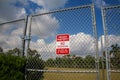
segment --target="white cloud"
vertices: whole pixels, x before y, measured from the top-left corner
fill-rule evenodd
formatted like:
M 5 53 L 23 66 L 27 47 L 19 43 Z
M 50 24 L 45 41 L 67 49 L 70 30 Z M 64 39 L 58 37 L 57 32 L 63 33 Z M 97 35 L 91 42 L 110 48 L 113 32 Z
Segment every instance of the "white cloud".
M 103 34 L 100 38 L 99 36 L 98 45 L 99 51 L 100 51 L 105 48 L 105 45 L 104 36 Z M 103 47 L 104 47 L 104 48 L 103 49 Z
M 103 0 L 93 0 L 93 3 L 98 7 L 96 8 L 101 8 L 101 6 L 107 6 L 108 4 Z
M 54 9 L 62 7 L 64 7 L 68 0 L 30 0 L 33 2 L 39 5 L 40 6 L 41 6 L 45 9 L 49 9 L 47 10 L 51 9 Z
M 17 1 L 25 6 L 28 6 L 29 5 L 28 0 L 15 0 Z
M 25 14 L 25 9 L 23 8 L 17 7 L 12 4 L 16 3 L 16 0 L 0 0 L 0 11 L 1 9 L 0 13 L 1 19 L 0 20 L 2 24 L 3 21 L 7 21 L 17 19 L 23 17 L 26 13 Z
M 89 55 L 95 55 L 93 53 L 95 52 L 94 41 L 94 39 L 91 35 L 82 33 L 79 33 L 75 35 L 70 35 L 70 50 L 71 54 L 74 54 L 82 56 Z M 38 50 L 38 51 L 41 55 L 42 57 L 46 59 L 49 58 L 56 58 L 54 57 L 59 56 L 61 55 L 56 55 L 55 51 L 56 49 L 56 41 L 54 40 L 53 42 L 49 43 L 49 44 L 44 41 L 44 39 L 41 39 L 37 40 L 37 42 L 31 42 L 31 48 L 34 49 Z
M 20 48 L 22 46 L 22 42 L 21 35 L 23 34 L 24 24 L 25 26 L 24 22 L 19 22 L 15 23 L 2 25 L 0 25 L 1 30 L 0 28 L 0 47 L 1 45 L 4 49 L 5 50 L 11 49 L 16 47 Z M 1 9 L 0 14 L 1 18 L 0 19 L 0 23 L 12 20 L 18 19 L 24 17 L 25 17 L 26 13 L 24 6 L 29 6 L 29 2 L 28 4 L 27 0 L 22 1 L 20 0 L 1 0 L 0 3 L 0 11 Z M 45 39 L 47 38 L 55 35 L 56 34 L 56 30 L 57 30 L 59 26 L 59 22 L 54 16 L 50 15 L 43 15 L 45 16 L 41 16 L 37 18 L 35 18 L 33 19 L 32 28 L 32 35 L 35 36 L 41 36 L 39 37 Z M 66 5 L 67 0 L 50 0 L 52 1 L 46 0 L 41 0 L 43 1 L 39 0 L 40 1 L 35 0 L 32 2 L 40 2 L 36 4 L 38 4 L 38 5 L 43 7 L 43 9 L 36 8 L 35 13 L 41 13 L 48 12 L 50 8 L 51 9 L 56 9 L 54 8 L 64 7 L 65 3 Z M 39 44 L 38 46 L 37 44 L 39 43 L 40 44 L 42 49 L 40 50 L 39 48 L 39 51 L 45 51 L 46 53 L 46 46 L 47 44 L 43 41 L 45 40 L 38 40 L 38 41 L 34 43 L 32 41 L 33 46 L 38 49 Z M 24 5 L 20 7 L 18 7 L 14 5 L 17 2 L 19 2 Z M 48 45 L 49 48 L 52 44 L 49 44 L 51 45 Z M 33 45 L 37 45 L 37 47 L 35 46 Z
M 96 51 L 95 47 L 96 48 L 94 41 L 94 39 L 91 35 L 83 33 L 83 32 L 73 35 L 70 35 L 70 54 L 74 54 L 76 55 L 83 56 L 83 57 L 87 55 L 93 55 L 95 56 L 96 55 L 95 51 L 96 53 L 95 49 Z M 54 41 L 50 43 L 46 43 L 44 39 L 38 39 L 37 42 L 31 42 L 31 46 L 29 46 L 33 49 L 39 50 L 38 51 L 41 55 L 43 59 L 54 58 L 57 56 L 61 56 L 60 55 L 56 55 L 55 51 L 56 47 L 56 43 L 55 39 Z M 112 44 L 116 44 L 116 42 L 119 46 L 120 44 L 120 36 L 110 35 L 108 37 L 109 48 Z M 98 47 L 100 51 L 99 50 L 99 54 L 101 50 L 101 40 L 100 38 L 102 37 L 103 39 L 103 49 L 105 48 L 104 41 L 104 37 L 105 36 L 101 36 L 99 39 L 98 43 Z
M 3 47 L 4 50 L 12 49 L 13 48 L 17 48 L 15 47 L 20 48 L 22 47 L 22 39 L 21 38 L 23 34 L 23 30 L 24 26 L 23 22 L 16 22 L 18 23 L 8 24 L 7 24 L 0 26 L 1 27 L 0 32 L 0 46 Z
M 72 35 L 70 39 L 70 43 L 71 53 L 75 54 L 82 55 L 82 56 L 86 54 L 90 54 L 91 55 L 94 51 L 94 39 L 91 35 L 82 33 L 78 33 L 77 35 Z
M 1 30 L 0 28 L 0 34 L 4 34 L 3 33 L 7 35 L 12 35 L 10 34 L 14 35 L 18 34 L 19 36 L 21 34 L 22 36 L 23 29 L 25 25 L 24 21 L 18 21 L 20 22 L 8 23 L 9 24 L 0 25 Z
M 6 50 L 18 47 L 19 49 L 21 46 L 21 42 L 22 44 L 21 38 L 18 36 L 11 36 L 7 35 L 9 36 L 1 34 L 0 35 L 1 39 L 0 40 L 0 47 L 2 44 L 2 48 L 5 50 Z
M 106 38 L 107 41 L 106 41 L 106 46 L 108 48 L 108 50 L 111 50 L 111 45 L 115 45 L 115 44 L 118 44 L 120 46 L 120 36 L 116 36 L 116 35 L 109 35 Z M 99 38 L 99 41 L 98 41 L 99 52 L 101 52 L 101 49 L 102 51 L 105 51 L 105 36 L 103 35 Z M 102 42 L 102 46 L 101 46 L 101 42 Z M 102 39 L 101 38 L 102 38 Z M 102 40 L 102 41 L 101 41 Z
M 47 38 L 51 36 L 54 36 L 55 35 L 57 30 L 59 27 L 59 22 L 55 17 L 50 14 L 48 15 L 41 15 L 43 16 L 33 18 L 32 22 L 33 20 L 32 25 L 32 35 L 36 35 L 41 37 L 42 38 Z M 47 10 L 39 10 L 36 12 L 40 11 L 38 12 L 43 12 Z
M 23 34 L 24 24 L 25 26 L 24 22 L 19 22 L 15 23 L 2 25 L 0 25 L 0 36 L 2 39 L 0 41 L 0 46 L 1 46 L 5 49 L 6 49 L 10 48 L 9 49 L 17 47 L 20 47 L 21 45 L 21 35 Z M 59 26 L 59 22 L 54 16 L 50 15 L 43 15 L 45 16 L 41 16 L 37 18 L 35 18 L 33 19 L 32 30 L 32 35 L 37 35 L 37 36 L 39 35 L 40 37 L 45 39 L 46 38 L 51 37 L 49 36 L 54 36 L 56 33 L 56 31 Z M 29 5 L 27 1 L 28 0 L 23 1 L 19 0 L 1 0 L 0 3 L 0 17 L 1 15 L 0 21 L 1 23 L 4 22 L 11 20 L 17 19 L 22 17 L 26 15 L 25 8 L 21 6 L 22 7 L 17 7 L 14 5 L 12 5 L 19 1 L 22 4 L 26 6 L 28 6 Z M 36 11 L 36 13 L 41 13 L 49 11 L 50 10 L 44 9 L 46 8 L 42 9 L 37 8 Z M 64 1 L 58 1 L 60 2 L 60 6 L 59 4 L 58 7 L 60 7 L 64 5 L 64 3 L 66 0 Z M 58 5 L 54 6 L 56 5 L 53 6 L 51 2 L 49 6 L 55 7 Z M 52 2 L 57 2 L 53 0 Z M 44 7 L 46 6 L 42 5 L 40 5 Z M 47 3 L 45 2 L 45 4 L 49 4 Z M 16 42 L 17 41 L 19 42 Z
M 113 45 L 117 44 L 120 45 L 120 36 L 110 35 L 108 35 L 107 38 L 108 42 L 107 46 L 110 47 L 111 47 L 111 45 L 115 44 Z

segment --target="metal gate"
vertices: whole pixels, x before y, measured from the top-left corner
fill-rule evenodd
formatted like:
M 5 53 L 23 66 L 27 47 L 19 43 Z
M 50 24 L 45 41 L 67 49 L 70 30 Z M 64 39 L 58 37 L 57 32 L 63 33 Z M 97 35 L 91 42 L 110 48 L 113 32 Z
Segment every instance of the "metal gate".
M 94 6 L 95 5 L 84 5 L 86 6 L 82 6 L 53 11 L 44 13 L 37 15 L 33 15 L 27 20 L 31 23 L 27 33 L 28 35 L 28 49 L 26 53 L 24 54 L 27 56 L 26 71 L 26 79 L 29 80 L 99 80 L 99 66 L 98 47 L 96 25 Z M 60 54 L 56 54 L 56 35 L 58 35 L 59 34 L 69 34 L 70 39 L 69 42 L 70 54 L 66 55 Z M 43 9 L 42 12 L 44 11 Z
M 106 74 L 107 80 L 120 80 L 120 75 L 119 77 L 120 73 L 120 5 L 116 6 L 104 7 L 102 9 L 103 23 L 104 31 L 104 35 L 105 39 L 104 37 L 105 47 L 105 54 L 107 54 L 103 56 L 107 58 L 105 60 L 106 62 Z

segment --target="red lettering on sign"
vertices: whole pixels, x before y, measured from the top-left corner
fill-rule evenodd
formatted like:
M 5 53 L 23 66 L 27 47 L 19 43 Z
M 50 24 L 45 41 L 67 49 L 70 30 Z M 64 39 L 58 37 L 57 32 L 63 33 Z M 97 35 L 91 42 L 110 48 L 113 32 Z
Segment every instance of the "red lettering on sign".
M 57 43 L 56 50 L 56 54 L 69 54 L 70 53 L 69 46 L 69 34 L 60 34 L 56 36 L 56 42 L 57 40 L 56 45 Z
M 69 35 L 68 34 L 65 34 L 61 35 L 57 35 L 57 41 L 69 41 Z
M 62 49 L 56 49 L 56 54 L 69 54 L 69 48 L 64 48 Z

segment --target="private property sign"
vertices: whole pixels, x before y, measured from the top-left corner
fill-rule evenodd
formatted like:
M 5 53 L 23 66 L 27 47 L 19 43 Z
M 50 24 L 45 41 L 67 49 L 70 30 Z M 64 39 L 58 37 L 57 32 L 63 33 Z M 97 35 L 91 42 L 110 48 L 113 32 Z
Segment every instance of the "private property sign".
M 70 51 L 69 46 L 70 48 L 69 43 L 69 34 L 60 34 L 56 36 L 56 54 L 69 54 Z

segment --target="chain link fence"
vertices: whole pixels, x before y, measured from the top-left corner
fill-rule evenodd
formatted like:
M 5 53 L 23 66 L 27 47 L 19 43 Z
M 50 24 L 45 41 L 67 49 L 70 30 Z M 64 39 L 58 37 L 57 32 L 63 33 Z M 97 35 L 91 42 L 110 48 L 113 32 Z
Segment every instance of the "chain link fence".
M 15 55 L 22 56 L 22 54 L 20 53 L 22 50 L 22 45 L 23 31 L 25 29 L 23 29 L 25 25 L 25 23 L 24 19 L 19 19 L 21 20 L 17 20 L 4 23 L 0 24 L 0 47 L 2 47 L 3 48 L 5 52 L 9 52 L 11 49 L 11 51 L 14 50 L 19 50 L 20 48 L 20 52 L 19 53 L 14 53 L 12 54 Z
M 59 10 L 57 10 L 50 12 L 37 15 L 33 15 L 31 21 L 31 28 L 30 33 L 31 31 L 31 36 L 30 47 L 28 48 L 27 57 L 28 59 L 26 67 L 27 68 L 26 75 L 27 80 L 74 80 L 72 79 L 78 80 L 82 79 L 83 80 L 94 80 L 99 79 L 99 69 L 98 54 L 97 39 L 96 26 L 95 17 L 94 6 L 92 5 L 86 5 L 84 6 L 76 7 Z M 56 36 L 59 34 L 69 34 L 70 39 L 69 43 L 70 53 L 66 55 L 60 54 L 56 54 Z
M 120 62 L 120 5 L 116 6 L 113 6 L 105 7 L 102 9 L 103 13 L 104 29 L 105 36 L 106 50 L 106 56 L 105 54 L 106 59 L 107 77 L 108 80 L 118 80 L 120 79 L 119 74 L 120 76 L 120 64 L 119 66 Z
M 103 53 L 103 58 L 99 60 L 98 51 L 98 42 L 97 37 L 98 39 L 96 28 L 96 23 L 95 16 L 94 5 L 90 4 L 92 5 L 86 5 L 82 6 L 63 9 L 48 12 L 42 9 L 38 12 L 42 12 L 42 14 L 33 15 L 29 16 L 28 15 L 26 19 L 21 19 L 8 22 L 0 24 L 0 49 L 2 45 L 2 47 L 7 54 L 7 52 L 10 54 L 17 56 L 23 56 L 23 55 L 27 58 L 25 76 L 26 80 L 81 80 L 100 80 L 98 79 L 107 80 L 120 80 L 120 76 L 119 78 L 120 72 L 120 5 L 116 6 L 103 7 L 102 10 L 103 22 L 104 34 L 104 38 L 102 43 Z M 56 37 L 61 34 L 68 34 L 69 36 L 69 41 L 67 45 L 69 45 L 69 54 L 57 54 L 56 51 L 57 45 L 57 41 Z M 1 54 L 2 50 L 1 48 L 0 52 Z

